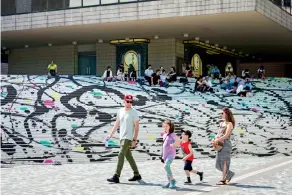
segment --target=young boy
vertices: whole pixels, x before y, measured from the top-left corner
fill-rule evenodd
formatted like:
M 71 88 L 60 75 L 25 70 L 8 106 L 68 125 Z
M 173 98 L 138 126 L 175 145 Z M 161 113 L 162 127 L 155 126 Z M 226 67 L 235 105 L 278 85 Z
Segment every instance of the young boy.
M 190 177 L 190 172 L 194 173 L 200 176 L 200 181 L 204 180 L 203 179 L 203 172 L 198 172 L 200 171 L 193 170 L 192 165 L 192 161 L 194 160 L 194 156 L 190 140 L 191 135 L 192 136 L 191 132 L 187 130 L 185 132 L 183 129 L 182 134 L 182 140 L 179 141 L 180 146 L 185 156 L 184 155 L 183 161 L 185 162 L 184 167 L 185 172 L 187 177 L 187 181 L 183 183 L 187 184 L 191 184 L 192 183 Z

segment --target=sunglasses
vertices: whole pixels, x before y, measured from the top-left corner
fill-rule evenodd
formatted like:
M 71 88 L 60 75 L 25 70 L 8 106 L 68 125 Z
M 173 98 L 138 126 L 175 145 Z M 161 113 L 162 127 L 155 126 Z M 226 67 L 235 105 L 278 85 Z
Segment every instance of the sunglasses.
M 126 101 L 126 103 L 128 103 L 132 104 L 132 101 Z

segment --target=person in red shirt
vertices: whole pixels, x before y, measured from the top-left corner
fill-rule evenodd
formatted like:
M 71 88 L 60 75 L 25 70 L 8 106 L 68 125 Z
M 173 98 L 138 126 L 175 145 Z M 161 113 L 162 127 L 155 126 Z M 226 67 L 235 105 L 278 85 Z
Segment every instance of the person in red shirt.
M 182 139 L 180 142 L 180 146 L 185 156 L 184 155 L 183 161 L 185 162 L 184 166 L 184 170 L 186 174 L 187 178 L 187 181 L 183 183 L 187 184 L 191 184 L 192 183 L 190 177 L 190 172 L 191 172 L 200 176 L 200 181 L 204 180 L 203 179 L 203 172 L 198 172 L 200 171 L 193 170 L 192 165 L 193 159 L 194 161 L 194 156 L 190 140 L 190 138 L 192 135 L 192 133 L 188 130 L 184 131 L 182 131 Z

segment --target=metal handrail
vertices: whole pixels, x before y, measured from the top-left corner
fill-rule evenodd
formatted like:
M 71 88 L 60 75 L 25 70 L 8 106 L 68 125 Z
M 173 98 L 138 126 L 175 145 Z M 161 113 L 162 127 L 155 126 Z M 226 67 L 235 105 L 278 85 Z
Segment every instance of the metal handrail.
M 91 0 L 92 1 L 84 0 L 29 0 L 31 1 L 25 0 L 17 0 L 13 1 L 9 0 L 1 0 L 1 16 L 18 15 L 22 14 L 35 13 L 50 11 L 68 10 L 73 9 L 92 7 L 103 6 L 122 4 L 126 4 L 143 2 L 152 1 L 158 1 L 156 0 L 95 0 L 97 4 L 88 4 L 88 2 L 94 2 Z

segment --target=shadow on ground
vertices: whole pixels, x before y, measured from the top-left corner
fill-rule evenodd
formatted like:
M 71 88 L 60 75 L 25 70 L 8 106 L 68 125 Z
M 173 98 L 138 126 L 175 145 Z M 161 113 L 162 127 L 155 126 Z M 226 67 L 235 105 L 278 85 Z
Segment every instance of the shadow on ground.
M 236 183 L 232 183 L 227 185 L 236 187 L 245 188 L 254 188 L 257 189 L 255 188 L 268 189 L 275 189 L 275 187 L 269 186 L 265 186 L 251 185 L 247 185 Z

